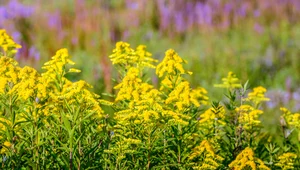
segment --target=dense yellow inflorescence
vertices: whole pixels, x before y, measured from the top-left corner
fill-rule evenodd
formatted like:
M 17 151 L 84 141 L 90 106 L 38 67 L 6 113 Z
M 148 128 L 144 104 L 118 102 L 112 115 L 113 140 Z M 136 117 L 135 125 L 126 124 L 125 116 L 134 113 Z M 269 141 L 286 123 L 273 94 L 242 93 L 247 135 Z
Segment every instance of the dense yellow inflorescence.
M 269 101 L 270 99 L 266 97 L 265 98 L 265 94 L 267 91 L 264 87 L 260 86 L 256 87 L 253 90 L 253 92 L 248 93 L 248 97 L 244 100 L 249 101 L 250 101 L 254 103 L 256 107 L 257 106 L 259 106 L 257 105 L 264 101 Z
M 254 154 L 253 150 L 251 148 L 247 147 L 239 154 L 238 155 L 235 160 L 230 163 L 229 166 L 231 168 L 235 170 L 242 170 L 246 168 L 247 167 L 252 169 L 253 170 L 259 169 L 260 170 L 270 170 L 270 168 L 269 168 L 265 165 L 263 161 L 258 158 L 255 157 Z
M 196 159 L 200 157 L 203 158 L 201 162 L 200 160 L 195 166 L 194 164 L 193 169 L 203 170 L 208 169 L 217 169 L 221 164 L 221 162 L 225 159 L 220 156 L 216 154 L 211 145 L 207 140 L 203 140 L 200 145 L 194 148 L 192 153 L 189 157 L 189 161 L 190 160 Z
M 203 114 L 200 115 L 200 119 L 199 121 L 200 125 L 207 127 L 213 127 L 215 123 L 216 122 L 221 125 L 226 125 L 225 120 L 224 122 L 225 116 L 225 110 L 223 106 L 217 114 L 216 111 L 214 108 L 210 108 L 206 110 Z
M 275 165 L 279 167 L 283 170 L 295 169 L 294 168 L 294 164 L 295 160 L 297 157 L 297 155 L 293 153 L 287 152 L 289 153 L 285 153 L 281 155 L 279 157 L 278 156 L 279 162 L 275 164 Z
M 280 109 L 283 113 L 283 117 L 288 125 L 292 127 L 292 128 L 296 128 L 296 129 L 300 130 L 300 113 L 290 113 L 292 112 L 287 109 L 288 108 L 281 107 Z
M 249 130 L 253 129 L 254 127 L 258 127 L 261 123 L 261 121 L 259 119 L 259 115 L 263 114 L 263 111 L 256 109 L 249 105 L 241 105 L 241 106 L 235 109 L 239 116 L 238 119 L 239 123 L 243 126 L 244 129 Z
M 187 61 L 183 60 L 174 50 L 170 49 L 171 50 L 166 51 L 165 56 L 163 60 L 159 65 L 158 63 L 156 70 L 156 74 L 160 77 L 164 77 L 162 76 L 166 73 L 170 75 L 185 74 L 192 74 L 192 72 L 185 71 L 182 64 L 185 63 L 187 63 Z
M 17 49 L 21 48 L 21 45 L 18 44 L 14 42 L 12 38 L 6 33 L 6 30 L 2 29 L 0 29 L 0 48 L 1 46 L 4 52 L 4 54 L 7 54 L 8 52 L 12 54 L 15 54 L 17 51 Z

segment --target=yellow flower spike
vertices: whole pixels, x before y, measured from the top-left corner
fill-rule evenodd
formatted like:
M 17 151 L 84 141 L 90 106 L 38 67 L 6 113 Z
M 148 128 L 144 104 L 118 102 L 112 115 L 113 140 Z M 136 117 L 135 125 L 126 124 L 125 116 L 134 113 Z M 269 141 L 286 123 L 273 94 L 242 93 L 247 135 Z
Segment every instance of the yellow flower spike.
M 200 162 L 198 161 L 197 160 L 196 165 L 193 166 L 193 169 L 217 169 L 221 164 L 221 162 L 225 159 L 220 156 L 216 154 L 213 148 L 209 142 L 210 141 L 204 140 L 203 140 L 200 145 L 194 148 L 192 153 L 189 157 L 188 159 L 191 160 L 196 160 L 194 159 L 200 160 L 204 160 Z
M 251 148 L 247 147 L 240 153 L 238 155 L 234 161 L 233 161 L 229 164 L 229 168 L 236 169 L 243 169 L 247 167 L 252 169 L 253 170 L 259 169 L 266 170 L 270 170 L 260 159 L 255 157 L 254 154 L 253 150 Z
M 155 66 L 151 63 L 156 62 L 158 61 L 152 58 L 151 59 L 152 54 L 146 51 L 146 46 L 142 45 L 138 46 L 136 50 L 130 48 L 130 44 L 129 44 L 125 42 L 118 42 L 116 43 L 116 47 L 113 51 L 113 54 L 109 56 L 110 60 L 111 60 L 113 65 L 121 66 L 121 68 L 130 69 L 128 68 L 135 67 L 139 69 L 143 69 L 144 67 L 155 68 Z
M 8 53 L 15 54 L 17 51 L 17 49 L 21 48 L 21 45 L 18 44 L 14 42 L 10 36 L 6 33 L 6 30 L 2 29 L 0 29 L 0 48 L 1 46 L 5 54 Z
M 233 72 L 229 72 L 226 78 L 222 78 L 223 83 L 221 84 L 217 84 L 213 85 L 216 87 L 223 88 L 231 89 L 230 90 L 238 88 L 242 88 L 242 86 L 239 80 Z
M 292 112 L 287 109 L 288 108 L 281 107 L 280 109 L 283 113 L 283 117 L 285 120 L 285 121 L 289 127 L 290 126 L 291 128 L 295 128 L 299 130 L 300 130 L 300 113 L 290 113 Z
M 176 75 L 188 74 L 192 74 L 192 72 L 185 71 L 182 65 L 184 63 L 188 63 L 180 57 L 173 49 L 171 49 L 166 51 L 165 56 L 162 62 L 157 65 L 156 70 L 156 74 L 160 77 L 164 77 L 162 76 L 166 73 L 169 75 L 175 76 Z
M 261 123 L 261 121 L 259 119 L 259 115 L 263 114 L 263 111 L 259 110 L 256 109 L 249 105 L 241 105 L 241 106 L 235 109 L 239 116 L 238 119 L 240 124 L 242 124 L 243 128 L 247 130 L 249 130 L 253 128 L 254 127 L 258 127 Z
M 249 101 L 253 101 L 251 102 L 255 103 L 256 106 L 262 102 L 265 101 L 269 101 L 270 99 L 266 97 L 265 98 L 265 94 L 267 91 L 264 87 L 260 86 L 257 87 L 253 89 L 253 92 L 249 93 L 248 92 L 248 97 L 245 99 L 243 100 Z
M 283 170 L 294 169 L 294 163 L 297 157 L 297 155 L 293 153 L 287 152 L 289 153 L 285 153 L 278 157 L 279 161 L 274 165 L 279 167 Z

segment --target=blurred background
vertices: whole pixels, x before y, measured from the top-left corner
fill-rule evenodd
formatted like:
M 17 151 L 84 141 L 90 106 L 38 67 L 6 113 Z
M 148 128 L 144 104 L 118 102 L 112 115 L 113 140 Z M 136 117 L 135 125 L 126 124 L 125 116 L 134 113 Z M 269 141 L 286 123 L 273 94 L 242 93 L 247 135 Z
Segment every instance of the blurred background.
M 226 77 L 228 71 L 233 71 L 245 83 L 248 79 L 252 88 L 261 84 L 269 90 L 267 96 L 272 100 L 265 105 L 272 110 L 283 105 L 294 111 L 300 111 L 300 0 L 59 0 L 0 0 L 0 28 L 4 28 L 22 47 L 16 57 L 21 66 L 28 65 L 38 69 L 61 48 L 67 48 L 82 73 L 70 78 L 85 80 L 94 86 L 94 90 L 99 94 L 103 92 L 112 92 L 111 89 L 114 84 L 111 80 L 117 76 L 108 58 L 117 41 L 126 41 L 134 48 L 141 43 L 147 46 L 148 51 L 152 53 L 154 58 L 161 60 L 166 50 L 172 47 L 183 58 L 189 62 L 185 69 L 195 72 L 189 79 L 193 87 L 201 86 L 207 89 L 212 100 L 220 100 L 224 90 L 214 88 L 213 84 L 220 83 L 222 77 Z

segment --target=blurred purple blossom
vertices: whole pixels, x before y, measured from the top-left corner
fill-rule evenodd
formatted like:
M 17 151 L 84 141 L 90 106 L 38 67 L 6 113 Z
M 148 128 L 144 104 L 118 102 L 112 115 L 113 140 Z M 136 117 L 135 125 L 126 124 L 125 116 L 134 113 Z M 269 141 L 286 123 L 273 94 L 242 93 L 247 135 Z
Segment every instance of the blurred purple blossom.
M 170 16 L 171 10 L 166 6 L 161 2 L 163 1 L 158 1 L 159 10 L 160 14 L 160 21 L 161 27 L 164 31 L 168 26 L 169 24 L 170 26 Z
M 184 17 L 182 12 L 177 12 L 174 17 L 175 21 L 176 31 L 180 33 L 185 31 L 185 26 Z
M 34 12 L 35 11 L 34 7 L 30 6 L 28 6 L 24 5 L 17 0 L 10 0 L 9 3 L 3 6 L 0 6 L 0 26 L 3 27 L 3 25 L 6 20 L 11 20 L 17 18 L 27 18 L 31 16 Z
M 210 6 L 207 4 L 201 2 L 197 2 L 199 3 L 196 3 L 195 8 L 195 14 L 196 12 L 197 19 L 196 19 L 198 24 L 202 25 L 206 24 L 211 25 L 212 23 L 212 11 L 211 6 Z
M 62 25 L 61 16 L 59 11 L 57 11 L 53 13 L 49 13 L 47 17 L 48 19 L 48 26 L 53 29 L 55 29 L 59 31 L 62 29 Z
M 247 11 L 248 5 L 247 3 L 244 3 L 240 6 L 242 7 L 237 8 L 236 14 L 241 17 L 245 17 L 247 15 Z
M 25 18 L 29 17 L 33 14 L 34 10 L 35 9 L 31 6 L 26 6 L 18 2 L 18 0 L 11 0 L 8 4 L 6 8 L 8 13 L 9 13 L 9 18 L 14 18 L 21 17 Z
M 135 10 L 139 8 L 139 6 L 138 2 L 130 0 L 126 0 L 126 6 L 128 9 Z
M 30 47 L 29 52 L 29 54 L 28 54 L 30 58 L 34 58 L 35 61 L 39 61 L 40 59 L 40 53 L 35 46 L 31 46 L 33 47 Z
M 261 12 L 257 9 L 253 11 L 253 16 L 257 18 L 258 17 L 260 16 Z
M 232 12 L 233 8 L 233 7 L 232 3 L 226 3 L 224 6 L 224 11 L 223 12 L 228 15 L 229 14 Z
M 14 31 L 12 34 L 12 38 L 13 38 L 15 42 L 20 43 L 21 43 L 21 40 L 22 36 L 20 32 L 18 31 Z
M 257 33 L 262 34 L 264 31 L 263 25 L 262 27 L 259 23 L 255 23 L 253 29 L 254 27 L 254 29 Z

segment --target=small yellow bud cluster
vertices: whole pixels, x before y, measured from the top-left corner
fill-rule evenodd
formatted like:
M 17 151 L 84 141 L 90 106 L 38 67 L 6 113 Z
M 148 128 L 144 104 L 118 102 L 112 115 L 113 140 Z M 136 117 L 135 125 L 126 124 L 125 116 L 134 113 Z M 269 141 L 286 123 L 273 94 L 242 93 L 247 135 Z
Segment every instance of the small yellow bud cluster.
M 226 78 L 222 78 L 223 83 L 222 84 L 218 84 L 214 85 L 215 87 L 226 88 L 232 90 L 232 89 L 241 88 L 242 86 L 239 80 L 233 72 L 229 72 Z
M 113 54 L 108 57 L 111 59 L 113 65 L 119 66 L 122 68 L 128 69 L 132 67 L 135 67 L 139 69 L 143 69 L 145 67 L 155 68 L 155 67 L 152 63 L 158 61 L 150 57 L 153 55 L 152 54 L 146 51 L 146 46 L 142 45 L 138 46 L 136 50 L 132 49 L 128 43 L 123 42 L 119 42 L 116 44 L 116 48 L 113 50 Z

